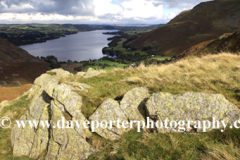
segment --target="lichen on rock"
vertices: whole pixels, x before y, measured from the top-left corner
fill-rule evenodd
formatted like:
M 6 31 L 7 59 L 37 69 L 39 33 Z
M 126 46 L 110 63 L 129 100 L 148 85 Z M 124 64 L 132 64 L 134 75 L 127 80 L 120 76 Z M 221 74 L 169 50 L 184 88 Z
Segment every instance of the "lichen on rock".
M 100 123 L 103 121 L 104 121 L 108 123 L 108 127 L 105 128 L 107 129 L 102 129 L 101 127 L 95 128 L 95 132 L 101 136 L 107 139 L 114 140 L 119 139 L 121 135 L 129 130 L 130 129 L 125 129 L 121 127 L 122 122 L 124 121 L 128 121 L 127 117 L 125 116 L 123 112 L 119 106 L 118 102 L 112 99 L 108 99 L 102 103 L 99 107 L 89 118 L 90 121 L 96 121 Z M 121 121 L 120 122 L 120 126 L 117 126 L 117 120 Z M 110 120 L 113 123 L 111 127 L 109 124 Z M 116 122 L 113 122 L 114 120 Z
M 234 121 L 239 119 L 240 112 L 238 108 L 233 104 L 227 100 L 226 100 L 224 96 L 219 94 L 213 94 L 201 93 L 187 92 L 183 94 L 175 95 L 159 92 L 161 93 L 156 93 L 152 95 L 149 99 L 146 104 L 147 108 L 148 116 L 154 119 L 164 121 L 165 119 L 172 120 L 177 122 L 182 120 L 186 121 L 190 120 L 194 121 L 199 120 L 201 121 L 206 120 L 212 120 L 213 116 L 218 120 L 227 120 L 231 123 Z
M 81 111 L 82 103 L 82 97 L 77 93 L 75 88 L 71 85 L 60 83 L 59 79 L 70 75 L 66 71 L 58 70 L 52 70 L 57 74 L 44 74 L 35 80 L 32 90 L 28 97 L 31 101 L 29 106 L 29 110 L 19 119 L 28 123 L 27 121 L 34 123 L 32 127 L 26 123 L 26 128 L 18 128 L 17 124 L 13 128 L 11 136 L 11 140 L 13 149 L 13 155 L 17 157 L 23 156 L 27 156 L 36 160 L 43 153 L 47 151 L 46 159 L 85 159 L 96 151 L 85 139 L 93 136 L 87 127 L 86 129 L 80 126 L 75 125 L 71 128 L 58 128 L 56 123 L 67 115 L 74 121 L 82 122 L 87 120 Z M 47 122 L 51 125 L 48 129 L 46 123 L 44 128 L 41 124 Z M 86 88 L 91 88 L 86 84 L 82 84 L 80 85 Z M 62 72 L 64 75 L 60 76 Z
M 73 74 L 69 72 L 62 69 L 54 69 L 48 72 L 47 73 L 51 75 L 53 75 L 58 79 L 67 78 L 71 76 L 73 76 Z
M 120 107 L 129 120 L 145 120 L 146 113 L 145 106 L 145 100 L 150 96 L 147 89 L 142 87 L 138 88 L 135 88 L 127 92 L 124 96 L 121 102 L 120 103 Z
M 58 128 L 57 126 L 58 121 L 63 117 L 61 110 L 55 105 L 53 101 L 52 102 L 52 122 L 50 130 L 50 143 L 46 159 L 87 159 L 90 155 L 96 151 L 90 144 L 88 144 L 84 138 L 80 136 L 78 132 L 73 128 Z

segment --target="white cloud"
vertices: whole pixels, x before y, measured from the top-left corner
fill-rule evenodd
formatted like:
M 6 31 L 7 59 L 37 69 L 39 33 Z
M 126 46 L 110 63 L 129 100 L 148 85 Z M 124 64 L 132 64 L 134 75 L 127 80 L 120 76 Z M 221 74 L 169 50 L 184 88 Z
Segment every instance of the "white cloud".
M 123 17 L 126 18 L 133 18 L 144 19 L 153 17 L 158 18 L 160 18 L 162 15 L 163 7 L 162 5 L 154 6 L 153 2 L 152 1 L 140 0 L 133 0 L 129 1 L 126 1 L 121 4 L 124 9 L 124 12 L 122 12 Z
M 34 7 L 32 5 L 28 4 L 24 4 L 20 5 L 13 5 L 8 9 L 15 10 L 21 10 L 30 9 L 34 9 Z
M 164 23 L 175 17 L 179 13 L 185 9 L 190 9 L 197 4 L 207 0 L 185 0 L 181 1 L 177 0 L 20 0 L 0 0 L 0 20 L 4 20 L 5 23 L 9 21 L 11 23 L 24 21 L 28 22 L 35 21 L 33 22 L 41 21 L 60 22 L 84 23 L 88 22 L 113 23 Z
M 110 3 L 113 1 L 111 0 L 93 0 L 93 3 L 95 7 L 94 6 L 94 11 L 96 16 L 102 16 L 110 14 L 113 15 L 121 13 L 124 10 L 118 5 Z
M 5 1 L 1 1 L 1 5 L 5 8 L 7 8 L 8 7 Z
M 98 19 L 94 17 L 90 16 L 68 16 L 57 14 L 44 14 L 38 13 L 34 14 L 20 13 L 1 13 L 0 16 L 0 21 L 8 21 L 12 22 L 14 21 L 21 22 L 19 21 L 28 22 L 26 23 L 30 22 L 35 21 L 33 22 L 42 21 L 44 22 L 49 21 L 71 21 L 82 20 L 91 22 L 92 21 L 97 21 Z

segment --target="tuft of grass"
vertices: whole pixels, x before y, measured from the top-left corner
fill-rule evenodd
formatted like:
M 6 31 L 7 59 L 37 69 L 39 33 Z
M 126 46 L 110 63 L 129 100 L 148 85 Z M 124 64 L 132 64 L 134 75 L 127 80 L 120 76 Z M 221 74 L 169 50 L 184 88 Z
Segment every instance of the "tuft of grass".
M 130 78 L 126 78 L 122 81 L 124 81 L 130 84 L 141 84 L 142 82 L 141 78 L 137 77 L 128 77 Z

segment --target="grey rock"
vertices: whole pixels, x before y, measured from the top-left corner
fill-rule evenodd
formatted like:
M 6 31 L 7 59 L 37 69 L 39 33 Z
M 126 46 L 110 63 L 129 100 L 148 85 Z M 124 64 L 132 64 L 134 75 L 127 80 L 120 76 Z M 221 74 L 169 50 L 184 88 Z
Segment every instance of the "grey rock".
M 145 100 L 150 96 L 147 89 L 142 87 L 138 88 L 135 88 L 127 92 L 124 96 L 120 104 L 120 107 L 129 120 L 145 120 L 146 113 L 145 106 Z
M 149 99 L 146 104 L 149 118 L 150 117 L 153 119 L 164 121 L 166 119 L 176 121 L 182 121 L 180 120 L 186 121 L 190 120 L 195 121 L 212 120 L 213 117 L 220 121 L 221 120 L 232 122 L 239 119 L 240 111 L 236 106 L 227 100 L 226 100 L 224 96 L 219 94 L 214 94 L 200 93 L 188 92 L 186 93 L 177 95 L 173 95 L 168 93 L 157 93 L 152 95 Z M 201 132 L 199 128 L 198 127 L 198 131 Z
M 128 121 L 127 117 L 125 116 L 123 112 L 120 108 L 118 102 L 113 100 L 114 99 L 108 99 L 102 103 L 99 107 L 89 118 L 90 121 L 96 121 L 100 123 L 103 121 L 105 121 L 109 123 L 111 121 L 115 121 L 115 123 L 113 123 L 112 128 L 109 124 L 107 128 L 105 129 L 100 128 L 102 127 L 96 128 L 95 127 L 95 132 L 101 136 L 107 139 L 114 140 L 119 139 L 122 134 L 128 131 L 128 129 L 125 129 L 121 127 L 121 125 L 123 123 L 119 123 L 120 125 L 118 126 L 117 127 L 117 123 L 118 118 L 120 122 L 127 121 Z

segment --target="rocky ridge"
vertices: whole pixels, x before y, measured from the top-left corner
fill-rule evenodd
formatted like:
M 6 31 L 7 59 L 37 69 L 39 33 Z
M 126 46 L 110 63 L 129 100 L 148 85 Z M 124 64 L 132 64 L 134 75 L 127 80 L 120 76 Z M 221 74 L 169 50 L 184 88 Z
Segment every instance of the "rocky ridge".
M 71 73 L 61 70 L 52 70 L 36 79 L 33 87 L 29 93 L 28 97 L 31 101 L 28 111 L 22 116 L 20 120 L 30 120 L 36 122 L 36 128 L 31 128 L 29 125 L 24 128 L 19 128 L 15 125 L 12 131 L 11 139 L 14 157 L 27 156 L 36 159 L 47 150 L 46 159 L 86 159 L 92 154 L 98 151 L 86 140 L 92 137 L 92 129 L 89 124 L 90 129 L 74 127 L 64 128 L 56 128 L 58 122 L 63 116 L 66 120 L 79 121 L 84 122 L 85 120 L 94 121 L 113 121 L 119 119 L 123 124 L 123 121 L 145 121 L 148 116 L 152 122 L 165 119 L 173 120 L 177 121 L 182 120 L 208 120 L 214 117 L 218 120 L 227 120 L 231 123 L 236 120 L 239 120 L 240 114 L 240 110 L 223 96 L 219 94 L 212 94 L 188 92 L 183 94 L 175 95 L 160 92 L 150 95 L 147 89 L 143 87 L 134 88 L 126 93 L 120 103 L 112 99 L 106 99 L 89 118 L 86 118 L 81 111 L 83 102 L 79 92 L 87 92 L 92 86 L 75 82 L 70 82 L 62 83 L 60 79 L 72 77 Z M 114 122 L 113 127 L 105 126 L 106 129 L 97 128 L 93 131 L 105 139 L 114 140 L 119 139 L 122 135 L 130 130 L 130 128 L 118 128 Z M 152 130 L 143 130 L 146 132 L 155 132 L 163 133 L 175 131 L 164 128 L 160 129 L 155 126 Z M 46 121 L 51 122 L 50 127 L 42 127 L 39 121 Z M 185 132 L 202 132 L 200 129 L 196 130 L 192 127 Z

